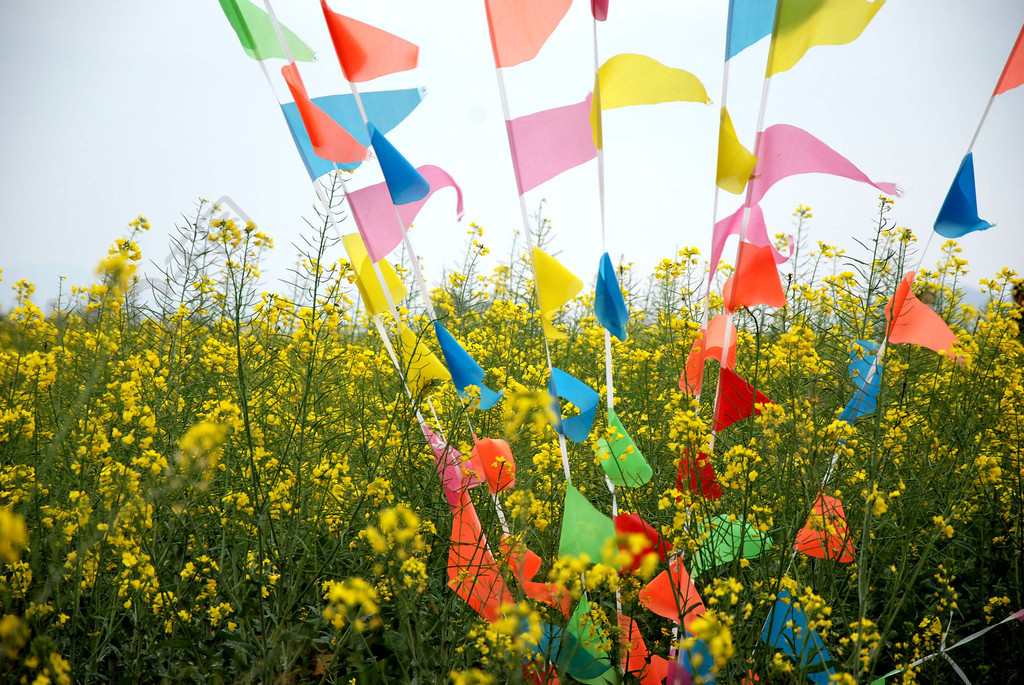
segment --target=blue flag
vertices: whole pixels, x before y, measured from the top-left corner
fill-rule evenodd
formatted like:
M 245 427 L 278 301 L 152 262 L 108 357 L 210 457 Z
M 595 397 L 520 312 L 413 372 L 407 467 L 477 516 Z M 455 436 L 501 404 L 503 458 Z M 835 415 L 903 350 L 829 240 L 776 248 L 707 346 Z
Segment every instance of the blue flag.
M 493 406 L 504 392 L 496 392 L 483 384 L 485 373 L 482 367 L 473 359 L 450 333 L 439 323 L 435 321 L 434 326 L 435 334 L 453 381 L 460 395 L 464 400 L 468 398 L 466 391 L 467 386 L 478 386 L 480 396 L 479 409 L 486 410 Z
M 406 89 L 390 91 L 370 92 L 360 94 L 368 116 L 385 132 L 390 131 L 407 117 L 422 101 L 420 89 Z M 365 146 L 371 145 L 354 97 L 349 95 L 333 95 L 313 98 L 312 102 L 331 117 L 359 142 Z M 334 163 L 319 157 L 315 154 L 295 103 L 291 102 L 281 106 L 290 131 L 311 180 L 314 180 L 335 169 Z M 339 169 L 351 171 L 359 167 L 358 163 L 337 165 Z
M 934 225 L 934 230 L 940 235 L 946 238 L 958 238 L 968 233 L 988 229 L 993 225 L 978 217 L 978 211 L 973 160 L 973 153 L 969 152 L 964 158 L 942 206 Z
M 835 671 L 827 664 L 832 660 L 819 635 L 808 626 L 808 620 L 803 611 L 782 600 L 791 598 L 787 590 L 782 589 L 778 594 L 778 598 L 768 617 L 761 634 L 762 641 L 796 660 L 799 667 L 811 681 L 819 685 L 827 685 L 830 681 L 829 675 Z
M 624 341 L 628 337 L 624 328 L 629 318 L 629 313 L 622 295 L 613 265 L 607 252 L 601 256 L 595 294 L 595 311 L 598 321 L 613 335 L 620 340 Z
M 596 657 L 571 633 L 560 627 L 541 622 L 542 633 L 536 649 L 549 661 L 557 664 L 575 679 L 585 681 L 599 677 L 609 670 L 610 666 L 607 662 Z
M 390 194 L 395 205 L 404 205 L 421 200 L 429 195 L 430 189 L 429 183 L 398 151 L 371 122 L 369 126 L 371 137 L 371 142 L 384 176 Z
M 703 684 L 708 685 L 715 683 L 714 670 L 715 661 L 709 644 L 705 641 L 695 637 L 696 643 L 688 649 L 681 649 L 682 665 L 691 675 L 700 677 Z M 687 637 L 691 637 L 687 630 Z
M 725 61 L 730 59 L 763 38 L 771 35 L 773 31 L 776 8 L 776 0 L 730 0 Z
M 858 389 L 839 417 L 841 421 L 851 422 L 866 414 L 872 413 L 875 409 L 881 385 L 882 364 L 880 360 L 875 366 L 876 355 L 879 346 L 876 342 L 868 340 L 859 340 L 853 344 L 865 352 L 855 351 L 855 347 L 851 349 L 848 371 Z M 870 372 L 874 365 L 874 372 Z
M 563 419 L 556 399 L 555 413 L 559 418 L 560 425 L 555 426 L 556 431 L 577 443 L 584 442 L 588 437 L 600 398 L 599 394 L 581 381 L 557 368 L 553 368 L 551 379 L 551 394 L 555 397 L 562 398 L 574 404 L 579 410 L 581 414 Z

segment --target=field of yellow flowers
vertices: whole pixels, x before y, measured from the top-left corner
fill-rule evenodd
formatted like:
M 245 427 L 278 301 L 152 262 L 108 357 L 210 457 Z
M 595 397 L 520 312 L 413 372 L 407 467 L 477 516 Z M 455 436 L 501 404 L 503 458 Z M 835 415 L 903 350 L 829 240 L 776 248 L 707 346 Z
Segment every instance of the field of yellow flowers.
M 299 265 L 281 295 L 264 292 L 259 263 L 274 241 L 251 225 L 204 217 L 202 206 L 192 222 L 175 230 L 167 271 L 149 282 L 139 277 L 137 233 L 150 227 L 141 216 L 111 248 L 94 284 L 78 287 L 46 312 L 34 303 L 31 283 L 14 283 L 17 300 L 0 325 L 0 681 L 29 683 L 160 682 L 573 682 L 562 662 L 550 666 L 537 654 L 542 625 L 566 625 L 559 609 L 527 600 L 497 543 L 492 548 L 515 600 L 494 623 L 483 619 L 448 586 L 448 549 L 453 518 L 414 412 L 418 408 L 466 456 L 473 434 L 508 440 L 516 463 L 516 485 L 492 498 L 485 487 L 469 491 L 489 540 L 500 540 L 499 512 L 516 543 L 524 543 L 543 560 L 536 579 L 561 586 L 574 607 L 585 591 L 592 632 L 584 643 L 625 664 L 616 612 L 632 617 L 650 653 L 667 657 L 680 637 L 672 622 L 643 608 L 637 595 L 664 562 L 649 554 L 633 573 L 615 573 L 622 560 L 557 558 L 565 478 L 547 412 L 545 352 L 528 263 L 519 258 L 485 273 L 482 229 L 472 228 L 463 267 L 431 293 L 440 318 L 485 370 L 489 386 L 505 390 L 500 404 L 486 411 L 464 407 L 450 383 L 410 401 L 365 311 L 328 221 L 309 231 Z M 885 303 L 915 261 L 915 237 L 889 220 L 891 201 L 881 200 L 876 238 L 858 255 L 808 241 L 810 211 L 796 213 L 804 237 L 784 308 L 740 311 L 736 371 L 776 402 L 718 437 L 710 456 L 723 496 L 707 500 L 676 475 L 683 455 L 709 451 L 712 391 L 698 401 L 677 385 L 699 325 L 705 266 L 694 249 L 664 260 L 648 279 L 618 267 L 631 312 L 627 341 L 613 343 L 616 410 L 655 472 L 647 485 L 618 491 L 618 510 L 642 515 L 684 561 L 701 546 L 715 517 L 741 521 L 772 540 L 759 554 L 690 572 L 709 611 L 692 629 L 708 646 L 716 682 L 820 683 L 822 674 L 761 641 L 762 628 L 779 593 L 787 591 L 829 651 L 834 682 L 869 682 L 1024 608 L 1024 356 L 1012 294 L 1018 276 L 1008 270 L 981 282 L 989 302 L 983 310 L 960 302 L 967 268 L 950 242 L 941 263 L 917 276 L 915 294 L 948 322 L 960 341 L 956 358 L 907 344 L 888 346 L 877 410 L 851 425 L 836 418 L 855 390 L 846 368 L 853 340 L 882 340 Z M 569 336 L 551 344 L 555 364 L 604 394 L 604 333 L 593 315 L 593 292 L 577 299 L 557 323 Z M 1012 621 L 946 654 L 976 683 L 1024 679 L 1022 623 Z M 845 563 L 793 553 L 834 454 L 839 456 L 827 491 L 844 503 L 853 558 Z M 606 428 L 597 424 L 586 442 L 568 446 L 573 484 L 606 513 L 612 501 L 593 447 Z M 960 682 L 948 659 L 940 656 L 888 677 L 891 682 Z M 408 299 L 407 325 L 419 333 L 431 323 Z M 619 681 L 647 679 L 642 663 Z M 705 387 L 713 388 L 718 364 L 711 363 Z M 591 682 L 615 682 L 613 670 Z

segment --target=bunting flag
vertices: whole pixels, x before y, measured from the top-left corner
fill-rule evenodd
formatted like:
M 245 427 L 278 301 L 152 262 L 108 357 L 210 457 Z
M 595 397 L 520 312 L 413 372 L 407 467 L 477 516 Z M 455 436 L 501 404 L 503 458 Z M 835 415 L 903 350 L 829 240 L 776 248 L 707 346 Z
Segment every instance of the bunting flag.
M 726 315 L 719 315 L 714 316 L 706 328 L 700 329 L 689 354 L 684 371 L 679 380 L 679 386 L 682 391 L 696 395 L 701 392 L 705 362 L 709 359 L 721 360 L 726 331 L 728 331 L 729 349 L 726 359 L 725 366 L 729 368 L 734 368 L 736 359 L 736 348 L 737 330 Z
M 369 123 L 367 127 L 370 133 L 371 142 L 385 179 L 392 201 L 394 205 L 405 205 L 423 200 L 429 196 L 431 189 L 429 182 L 410 164 L 373 124 Z
M 601 465 L 610 481 L 618 487 L 638 487 L 648 482 L 653 474 L 653 470 L 626 431 L 613 408 L 608 408 L 608 428 L 615 435 L 610 441 L 600 437 L 596 442 L 595 452 L 601 460 Z
M 619 681 L 611 667 L 611 661 L 606 652 L 597 646 L 607 641 L 604 630 L 589 617 L 591 607 L 585 592 L 569 619 L 567 626 L 567 631 L 576 637 L 582 647 L 590 656 L 594 660 L 607 665 L 603 673 L 595 678 L 585 678 L 581 681 L 590 685 L 599 685 L 605 683 L 609 685 L 617 685 Z
M 571 0 L 485 0 L 485 5 L 496 67 L 511 67 L 530 60 L 534 58 L 565 15 L 571 4 Z
M 624 672 L 637 678 L 642 685 L 661 685 L 668 674 L 668 661 L 659 655 L 651 655 L 634 620 L 619 613 L 618 622 L 620 633 L 620 641 L 627 658 L 621 663 Z
M 461 454 L 454 447 L 447 443 L 438 436 L 425 424 L 421 424 L 421 429 L 435 458 L 435 467 L 442 486 L 442 490 L 453 514 L 460 505 L 463 491 L 484 483 L 477 475 L 467 471 Z
M 906 275 L 893 296 L 886 305 L 885 310 L 888 328 L 887 338 L 890 343 L 910 343 L 949 354 L 958 339 L 941 317 L 917 298 L 910 289 L 916 273 L 910 270 Z
M 819 493 L 807 521 L 797 535 L 794 545 L 796 550 L 812 557 L 848 563 L 854 560 L 855 554 L 851 536 L 842 503 L 839 499 Z
M 899 195 L 899 190 L 894 183 L 874 182 L 852 163 L 820 140 L 800 128 L 785 124 L 777 124 L 767 128 L 762 134 L 759 147 L 760 156 L 753 173 L 750 203 L 757 204 L 774 184 L 783 179 L 797 174 L 820 173 L 834 175 L 869 184 L 887 195 Z M 865 0 L 843 0 L 865 4 Z
M 417 66 L 419 48 L 414 44 L 373 26 L 332 11 L 325 0 L 320 0 L 325 19 L 340 65 L 347 80 L 351 82 L 364 82 L 386 75 L 412 69 Z
M 568 590 L 564 587 L 552 582 L 541 582 L 532 580 L 539 573 L 541 566 L 541 558 L 521 543 L 512 548 L 508 539 L 502 539 L 502 552 L 508 559 L 510 569 L 526 596 L 530 598 L 557 609 L 564 615 L 568 616 L 572 598 Z
M 786 305 L 786 296 L 781 284 L 774 256 L 774 248 L 770 246 L 759 247 L 750 242 L 742 241 L 739 247 L 736 270 L 723 287 L 724 308 L 731 313 L 740 307 L 764 305 L 776 308 Z
M 847 44 L 857 39 L 886 0 L 871 2 L 864 0 L 780 0 L 778 21 L 774 34 L 766 73 L 767 77 L 787 71 L 797 64 L 809 49 L 816 46 Z
M 679 101 L 710 103 L 705 88 L 697 77 L 685 70 L 668 67 L 649 57 L 637 54 L 626 53 L 614 56 L 604 63 L 598 71 L 597 86 L 600 90 L 600 105 L 602 111 L 623 107 Z M 591 107 L 590 120 L 593 136 L 593 145 L 599 149 L 603 146 L 599 131 L 595 102 Z
M 773 546 L 770 537 L 752 527 L 749 522 L 740 522 L 735 515 L 718 514 L 709 521 L 705 530 L 707 537 L 700 545 L 689 560 L 691 574 L 694 578 L 707 570 L 712 569 L 740 558 L 752 559 L 758 557 Z
M 720 499 L 722 495 L 722 489 L 716 478 L 714 470 L 707 455 L 699 451 L 696 456 L 691 456 L 689 450 L 684 450 L 677 471 L 676 489 L 681 492 L 688 491 L 706 499 Z
M 558 552 L 559 556 L 570 556 L 578 558 L 586 553 L 591 563 L 603 563 L 605 543 L 615 538 L 615 528 L 611 519 L 598 511 L 573 485 L 567 483 Z
M 714 431 L 718 432 L 747 417 L 760 415 L 761 411 L 757 408 L 755 404 L 774 404 L 771 400 L 738 375 L 731 368 L 725 367 L 720 370 L 720 396 L 716 402 L 716 412 L 714 418 Z
M 410 228 L 417 215 L 434 193 L 445 188 L 454 188 L 456 195 L 456 216 L 459 221 L 464 216 L 462 190 L 447 172 L 437 166 L 425 165 L 417 168 L 416 172 L 429 183 L 429 192 L 420 200 L 406 204 L 394 205 L 386 181 L 348 193 L 348 202 L 371 259 L 378 261 L 384 258 L 402 242 L 402 232 L 395 215 L 396 206 L 405 230 Z
M 597 155 L 588 118 L 591 109 L 592 93 L 583 102 L 551 109 L 520 117 L 506 122 L 515 172 L 520 194 L 523 194 L 562 173 L 592 159 Z
M 792 235 L 788 235 L 789 255 L 784 255 L 776 250 L 768 234 L 762 210 L 758 204 L 749 207 L 747 223 L 746 241 L 760 247 L 771 247 L 774 260 L 777 264 L 783 263 L 792 257 L 795 247 L 795 243 Z M 742 235 L 742 224 L 745 207 L 741 207 L 730 216 L 717 222 L 714 227 L 712 241 L 710 268 L 710 278 L 713 278 L 724 250 L 725 244 L 730 235 Z
M 1024 27 L 1023 25 L 995 88 L 993 95 L 998 95 L 1024 84 Z
M 220 5 L 246 53 L 254 59 L 259 60 L 274 58 L 289 59 L 279 40 L 272 21 L 268 14 L 247 0 L 220 0 Z M 315 56 L 312 50 L 286 26 L 279 25 L 293 60 L 307 62 L 313 61 Z
M 422 338 L 408 328 L 403 324 L 399 323 L 402 346 L 402 358 L 407 382 L 414 395 L 425 393 L 429 394 L 434 384 L 440 381 L 451 380 L 451 376 L 448 370 L 425 344 Z
M 499 611 L 502 604 L 513 604 L 515 601 L 499 571 L 493 556 L 489 549 L 477 514 L 467 493 L 463 491 L 460 505 L 455 508 L 448 559 L 448 585 L 486 620 L 493 623 L 500 617 Z
M 715 667 L 715 660 L 709 644 L 704 640 L 693 637 L 687 630 L 688 640 L 692 640 L 693 644 L 682 649 L 680 653 L 681 665 L 690 676 L 699 678 L 699 683 L 711 685 L 716 682 L 714 677 Z
M 987 221 L 979 218 L 974 169 L 972 152 L 968 152 L 963 159 L 934 223 L 934 231 L 945 238 L 958 238 L 971 232 L 985 230 L 994 226 Z
M 591 9 L 593 18 L 598 21 L 605 21 L 607 20 L 609 5 L 609 0 L 591 0 Z
M 541 622 L 541 636 L 534 654 L 556 664 L 577 680 L 584 682 L 600 677 L 609 670 L 609 664 L 591 655 L 575 636 L 565 629 Z
M 854 395 L 839 417 L 840 421 L 852 422 L 862 416 L 874 412 L 881 385 L 882 361 L 877 359 L 878 343 L 868 340 L 859 340 L 851 345 L 850 362 L 848 368 L 849 373 L 852 378 L 857 389 Z
M 343 236 L 343 244 L 348 254 L 351 265 L 356 277 L 356 283 L 365 307 L 372 316 L 388 309 L 387 300 L 376 275 L 361 236 L 356 233 Z M 392 301 L 396 304 L 406 297 L 408 291 L 392 266 L 387 261 L 381 261 L 379 265 Z
M 730 117 L 726 108 L 722 106 L 718 146 L 718 154 L 716 178 L 716 184 L 722 189 L 734 194 L 742 193 L 755 168 L 758 158 L 749 151 L 739 140 Z M 767 1 L 773 4 L 773 0 Z
M 595 291 L 595 313 L 600 324 L 612 335 L 622 341 L 627 339 L 625 325 L 629 319 L 629 313 L 613 266 L 609 255 L 606 251 L 601 257 Z
M 539 248 L 534 246 L 532 254 L 539 304 L 544 334 L 550 339 L 563 339 L 568 336 L 554 328 L 553 319 L 556 312 L 583 289 L 583 282 L 554 258 Z
M 368 116 L 382 132 L 388 132 L 404 120 L 422 102 L 422 92 L 418 89 L 398 90 L 362 93 L 361 99 Z M 353 94 L 323 96 L 312 98 L 311 102 L 342 127 L 365 148 L 371 144 Z M 296 104 L 292 102 L 281 105 L 291 134 L 311 180 L 315 180 L 327 173 L 335 170 L 337 164 L 318 157 L 313 148 Z M 337 168 L 348 171 L 356 169 L 362 162 L 338 163 Z
M 434 331 L 453 382 L 461 398 L 465 401 L 469 401 L 470 397 L 467 390 L 470 385 L 479 388 L 479 398 L 478 409 L 483 410 L 491 408 L 502 397 L 503 391 L 496 392 L 483 384 L 485 374 L 483 369 L 465 350 L 440 322 L 434 322 Z
M 507 489 L 514 488 L 516 469 L 514 458 L 509 444 L 504 439 L 478 438 L 471 452 L 471 465 L 480 472 L 486 481 L 492 494 L 496 494 Z
M 343 163 L 358 163 L 366 158 L 367 150 L 340 125 L 325 112 L 310 101 L 296 66 L 293 62 L 283 67 L 281 71 L 294 100 L 314 152 L 319 157 L 332 162 Z
M 558 421 L 555 430 L 577 443 L 585 442 L 589 434 L 600 398 L 599 394 L 583 382 L 569 374 L 557 368 L 552 368 L 551 378 L 552 392 L 552 397 L 562 398 L 572 403 L 580 411 L 578 415 L 563 418 L 557 403 L 553 408 L 553 412 Z
M 695 618 L 706 613 L 706 607 L 681 560 L 677 559 L 670 563 L 670 567 L 660 573 L 639 592 L 639 602 L 652 612 L 688 627 Z
M 622 567 L 624 571 L 634 572 L 640 568 L 646 556 L 655 554 L 663 563 L 672 547 L 666 542 L 651 525 L 636 513 L 621 513 L 614 518 L 614 525 L 620 552 L 628 552 L 633 558 L 632 564 Z
M 799 668 L 810 680 L 818 685 L 827 685 L 830 681 L 830 675 L 835 672 L 829 665 L 831 658 L 821 639 L 815 631 L 809 627 L 807 617 L 801 609 L 791 604 L 791 597 L 787 590 L 783 589 L 778 592 L 778 597 L 761 632 L 761 640 L 796 660 Z
M 776 0 L 730 0 L 728 18 L 726 49 L 726 62 L 761 39 L 771 35 L 773 31 L 776 7 Z

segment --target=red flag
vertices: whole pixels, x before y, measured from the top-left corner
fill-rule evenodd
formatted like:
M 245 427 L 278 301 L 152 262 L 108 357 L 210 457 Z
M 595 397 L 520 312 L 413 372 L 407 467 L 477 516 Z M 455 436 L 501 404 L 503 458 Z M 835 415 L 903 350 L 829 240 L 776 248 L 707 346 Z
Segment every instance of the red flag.
M 694 342 L 687 360 L 684 373 L 680 377 L 679 384 L 680 390 L 697 395 L 701 391 L 704 367 L 707 359 L 721 360 L 724 341 L 727 329 L 729 337 L 729 351 L 727 355 L 725 365 L 729 368 L 734 368 L 736 357 L 736 328 L 728 320 L 727 315 L 715 315 L 705 330 L 702 328 Z
M 1024 84 L 1024 25 L 1021 30 L 994 91 L 993 95 L 997 95 L 1010 90 Z
M 281 70 L 294 100 L 310 140 L 311 145 L 316 155 L 324 159 L 338 163 L 362 162 L 367 156 L 367 149 L 357 141 L 341 126 L 325 112 L 310 101 L 295 63 L 284 66 Z
M 351 82 L 364 82 L 386 75 L 415 68 L 418 61 L 418 46 L 399 37 L 368 24 L 334 12 L 328 6 L 326 0 L 321 0 L 321 5 L 334 47 L 346 79 Z
M 701 496 L 707 499 L 719 499 L 722 495 L 721 487 L 716 479 L 713 467 L 710 463 L 708 455 L 699 452 L 696 457 L 691 456 L 689 450 L 684 450 L 677 472 L 676 489 L 682 492 L 686 490 L 690 492 Z
M 781 284 L 774 256 L 775 252 L 771 245 L 760 247 L 748 242 L 741 242 L 737 262 L 736 272 L 727 281 L 722 290 L 726 311 L 734 311 L 741 306 L 765 305 L 778 308 L 786 304 L 786 296 Z
M 616 536 L 620 538 L 619 545 L 620 550 L 625 550 L 634 556 L 632 564 L 622 569 L 626 571 L 635 571 L 640 568 L 644 557 L 650 554 L 657 554 L 661 561 L 665 561 L 667 553 L 671 547 L 650 524 L 637 514 L 633 513 L 624 513 L 616 516 L 614 520 Z M 633 552 L 633 548 L 625 537 L 630 535 L 640 535 L 645 537 L 645 545 L 637 552 Z
M 448 560 L 449 586 L 486 620 L 492 622 L 498 619 L 501 605 L 514 603 L 514 599 L 498 570 L 497 565 L 490 551 L 475 509 L 467 493 L 463 490 L 461 505 L 455 509 Z
M 592 16 L 598 21 L 607 21 L 609 0 L 591 0 Z
M 819 493 L 806 524 L 798 534 L 795 541 L 795 549 L 809 556 L 847 563 L 854 560 L 855 554 L 842 504 L 839 499 Z
M 720 395 L 716 403 L 716 410 L 714 418 L 714 431 L 718 432 L 747 417 L 760 415 L 761 411 L 753 405 L 757 404 L 772 404 L 773 402 L 730 369 L 724 367 L 720 372 Z
M 496 67 L 511 67 L 534 58 L 567 12 L 571 4 L 571 0 L 486 0 L 486 9 Z
M 509 541 L 506 537 L 501 544 L 503 553 L 508 557 L 509 567 L 526 596 L 559 610 L 563 615 L 568 616 L 571 604 L 571 596 L 566 588 L 551 582 L 540 582 L 532 580 L 537 574 L 541 567 L 541 558 L 521 543 L 512 550 Z
M 886 317 L 888 324 L 888 342 L 893 343 L 909 343 L 919 345 L 940 352 L 950 352 L 957 339 L 955 335 L 941 317 L 917 298 L 911 290 L 911 285 L 916 274 L 912 271 L 907 273 L 885 308 Z

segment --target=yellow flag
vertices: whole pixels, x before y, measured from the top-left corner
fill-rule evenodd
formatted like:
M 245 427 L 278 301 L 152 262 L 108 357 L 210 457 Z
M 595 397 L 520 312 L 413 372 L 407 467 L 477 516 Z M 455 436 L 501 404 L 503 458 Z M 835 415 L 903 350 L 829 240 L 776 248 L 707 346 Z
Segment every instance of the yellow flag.
M 594 131 L 595 147 L 601 148 L 600 128 L 597 116 L 597 102 L 603 111 L 620 107 L 678 101 L 710 103 L 705 88 L 697 77 L 685 70 L 668 67 L 650 57 L 627 53 L 612 57 L 600 67 L 597 80 L 598 96 L 594 98 L 591 114 L 591 124 Z
M 400 328 L 402 346 L 403 368 L 406 372 L 406 380 L 413 394 L 417 395 L 425 390 L 429 390 L 435 381 L 451 380 L 451 376 L 448 370 L 430 350 L 419 337 L 403 324 L 399 324 Z
M 533 252 L 533 260 L 536 273 L 537 288 L 544 334 L 551 339 L 565 339 L 565 334 L 555 329 L 552 323 L 555 312 L 583 289 L 583 282 L 554 258 L 535 246 Z
M 882 6 L 885 0 L 870 2 L 863 0 L 780 0 L 778 23 L 772 42 L 767 71 L 767 77 L 786 71 L 793 67 L 811 47 L 822 45 L 841 45 L 851 42 L 857 38 Z
M 739 141 L 727 110 L 724 106 L 721 110 L 721 124 L 719 138 L 717 177 L 716 183 L 722 189 L 735 194 L 742 193 L 759 159 L 747 150 Z
M 371 315 L 388 310 L 387 301 L 381 288 L 360 233 L 343 236 L 343 243 L 349 255 L 352 267 L 356 274 L 356 283 L 365 305 Z M 390 264 L 382 259 L 380 266 L 386 284 L 391 295 L 392 302 L 397 303 L 406 297 L 407 290 Z

